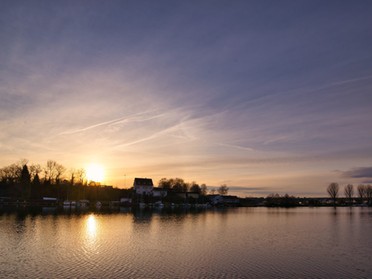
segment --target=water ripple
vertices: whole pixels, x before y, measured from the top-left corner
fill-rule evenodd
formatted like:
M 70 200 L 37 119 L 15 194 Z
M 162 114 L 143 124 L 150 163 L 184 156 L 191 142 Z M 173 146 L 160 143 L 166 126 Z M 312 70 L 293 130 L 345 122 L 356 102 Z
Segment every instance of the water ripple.
M 371 209 L 354 209 L 351 215 L 341 209 L 336 214 L 330 209 L 317 209 L 301 208 L 288 211 L 284 209 L 269 210 L 264 208 L 250 209 L 241 208 L 230 211 L 209 211 L 199 214 L 181 214 L 169 215 L 141 213 L 139 216 L 127 214 L 95 215 L 47 216 L 26 217 L 22 220 L 12 217 L 0 215 L 0 269 L 2 278 L 208 278 L 372 278 L 370 232 L 372 228 Z

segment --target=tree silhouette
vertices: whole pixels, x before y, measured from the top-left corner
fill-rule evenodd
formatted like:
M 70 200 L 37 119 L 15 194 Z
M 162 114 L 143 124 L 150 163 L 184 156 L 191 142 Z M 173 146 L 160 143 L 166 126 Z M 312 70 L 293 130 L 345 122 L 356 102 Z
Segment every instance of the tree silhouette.
M 40 186 L 41 184 L 40 179 L 38 174 L 36 173 L 33 179 L 32 183 L 35 185 Z
M 162 178 L 158 183 L 158 185 L 159 187 L 164 189 L 169 190 L 172 188 L 171 181 L 171 180 L 166 178 Z
M 348 200 L 350 205 L 351 205 L 353 196 L 354 195 L 354 191 L 353 186 L 352 184 L 349 184 L 345 186 L 344 191 L 345 196 Z
M 336 202 L 338 196 L 339 188 L 339 184 L 337 183 L 332 183 L 327 187 L 327 191 L 329 195 L 333 201 L 333 202 L 335 206 Z
M 28 169 L 27 165 L 25 164 L 22 168 L 20 180 L 22 189 L 21 188 L 22 196 L 25 200 L 26 199 L 30 198 L 31 192 L 31 176 Z
M 166 179 L 168 178 L 163 178 L 158 182 L 158 186 L 161 188 L 174 191 L 175 192 L 186 192 L 188 191 L 190 187 L 189 183 L 186 183 L 183 179 L 179 178 L 174 178 Z M 191 185 L 191 186 L 195 184 L 199 187 L 199 186 L 196 182 L 192 182 Z
M 368 198 L 367 197 L 367 189 L 366 185 L 360 184 L 357 188 L 359 197 L 360 199 L 360 203 L 363 203 L 364 199 Z
M 66 171 L 66 168 L 60 164 L 57 163 L 55 167 L 56 174 L 55 175 L 55 181 L 58 186 L 60 183 L 62 174 Z
M 227 195 L 229 189 L 226 184 L 224 184 L 220 186 L 217 190 L 217 192 L 221 195 Z
M 194 180 L 191 184 L 190 189 L 191 192 L 194 192 L 200 194 L 201 192 L 201 188 Z
M 28 165 L 24 165 L 21 172 L 21 183 L 27 185 L 25 184 L 30 184 L 31 180 L 31 176 L 27 166 Z
M 208 192 L 206 184 L 201 184 L 200 189 L 201 187 L 201 191 L 200 194 L 204 196 L 208 195 L 207 194 L 207 190 Z
M 369 205 L 372 205 L 372 187 L 371 185 L 367 185 L 366 188 L 366 192 L 367 200 Z
M 29 169 L 29 173 L 30 171 L 31 178 L 34 178 L 37 173 L 39 175 L 42 171 L 42 169 L 40 165 L 38 164 L 32 164 L 28 167 Z M 40 176 L 39 177 L 40 179 Z

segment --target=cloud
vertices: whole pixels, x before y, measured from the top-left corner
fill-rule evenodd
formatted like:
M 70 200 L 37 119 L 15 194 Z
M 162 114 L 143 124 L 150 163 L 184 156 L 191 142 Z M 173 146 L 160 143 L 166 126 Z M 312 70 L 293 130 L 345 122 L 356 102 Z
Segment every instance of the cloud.
M 350 170 L 341 172 L 343 177 L 354 178 L 372 178 L 372 167 L 357 167 L 359 168 L 354 168 Z M 364 183 L 368 183 L 370 182 L 366 182 Z
M 138 113 L 130 116 L 126 116 L 111 120 L 102 122 L 100 123 L 93 124 L 79 129 L 61 132 L 59 135 L 66 135 L 78 133 L 82 132 L 96 128 L 103 126 L 112 126 L 125 123 L 136 122 L 142 122 L 150 120 L 161 117 L 163 115 L 161 114 L 160 114 L 152 116 L 143 117 L 144 114 L 145 116 L 150 112 L 144 112 L 142 113 Z
M 229 190 L 234 191 L 238 191 L 251 192 L 255 192 L 265 190 L 270 190 L 270 188 L 266 187 L 253 187 L 237 186 L 228 186 Z
M 253 151 L 253 149 L 249 147 L 242 146 L 230 144 L 222 143 L 216 143 L 216 145 L 220 145 L 221 146 L 235 148 L 241 150 L 249 151 Z

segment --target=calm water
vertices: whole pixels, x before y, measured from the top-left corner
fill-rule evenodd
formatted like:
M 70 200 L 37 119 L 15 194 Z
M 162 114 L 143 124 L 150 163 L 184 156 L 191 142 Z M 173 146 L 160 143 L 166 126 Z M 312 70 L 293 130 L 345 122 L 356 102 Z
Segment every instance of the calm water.
M 290 209 L 238 208 L 225 210 L 212 210 L 199 213 L 167 214 L 144 212 L 108 214 L 75 214 L 53 215 L 49 214 L 25 215 L 0 213 L 0 277 L 5 278 L 155 278 L 372 278 L 372 208 L 298 208 Z

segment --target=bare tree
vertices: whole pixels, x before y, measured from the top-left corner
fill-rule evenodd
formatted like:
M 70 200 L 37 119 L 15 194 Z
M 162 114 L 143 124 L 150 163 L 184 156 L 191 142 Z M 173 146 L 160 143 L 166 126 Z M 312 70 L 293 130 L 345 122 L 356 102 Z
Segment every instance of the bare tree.
M 226 184 L 224 184 L 220 186 L 217 190 L 217 192 L 221 195 L 225 195 L 227 194 L 229 189 Z
M 44 169 L 44 181 L 48 183 L 48 184 L 52 184 L 52 181 L 54 177 L 55 173 L 55 165 L 57 164 L 56 162 L 52 160 L 48 160 L 46 165 Z
M 61 176 L 65 171 L 65 167 L 55 161 L 51 160 L 48 160 L 46 166 L 44 170 L 45 176 L 45 181 L 46 181 L 50 184 L 52 184 L 54 182 L 57 184 L 59 184 L 61 177 Z
M 22 166 L 13 163 L 13 164 L 10 165 L 5 167 L 0 170 L 0 176 L 1 174 L 0 180 L 4 183 L 9 184 L 13 184 L 19 181 L 21 177 Z
M 339 188 L 339 184 L 337 183 L 332 183 L 327 187 L 327 191 L 329 195 L 333 201 L 333 202 L 335 206 L 336 202 L 338 196 Z
M 56 184 L 59 184 L 61 179 L 62 174 L 66 171 L 66 168 L 62 165 L 57 163 L 55 167 L 56 171 L 55 178 Z
M 371 185 L 367 185 L 366 188 L 366 192 L 367 200 L 369 205 L 372 205 L 372 187 Z
M 86 174 L 84 169 L 82 168 L 80 169 L 78 169 L 75 173 L 75 174 L 77 178 L 77 182 L 79 185 L 83 185 L 86 178 Z
M 345 186 L 344 191 L 345 197 L 349 200 L 349 204 L 351 205 L 354 194 L 354 189 L 352 184 L 349 184 Z
M 34 179 L 35 176 L 42 172 L 42 168 L 41 168 L 40 164 L 31 164 L 29 167 L 29 171 L 32 179 Z
M 362 184 L 359 184 L 357 188 L 359 197 L 360 199 L 360 203 L 364 203 L 363 202 L 367 197 L 367 186 Z

